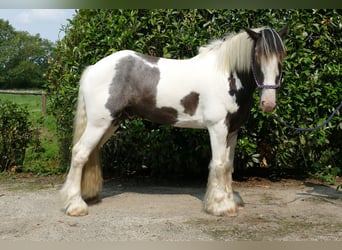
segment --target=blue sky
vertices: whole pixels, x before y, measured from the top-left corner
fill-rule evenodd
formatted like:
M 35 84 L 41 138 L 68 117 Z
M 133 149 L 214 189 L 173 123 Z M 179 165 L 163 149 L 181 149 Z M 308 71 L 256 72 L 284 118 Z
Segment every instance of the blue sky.
M 60 39 L 64 36 L 64 32 L 60 32 L 61 26 L 67 24 L 67 19 L 72 19 L 75 14 L 75 9 L 0 9 L 0 19 L 8 20 L 11 25 L 13 26 L 16 31 L 28 31 L 30 34 L 35 35 L 39 33 L 41 37 L 49 40 L 54 42 Z

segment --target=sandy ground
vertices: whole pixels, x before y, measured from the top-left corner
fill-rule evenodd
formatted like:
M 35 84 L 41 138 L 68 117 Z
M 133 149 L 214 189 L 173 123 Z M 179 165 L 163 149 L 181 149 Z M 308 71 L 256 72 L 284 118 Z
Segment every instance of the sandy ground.
M 0 240 L 11 240 L 56 241 L 60 242 L 69 241 L 130 241 L 134 240 L 165 241 L 201 241 L 270 240 L 293 241 L 310 240 L 327 241 L 342 240 L 342 190 L 336 191 L 335 187 L 315 183 L 308 181 L 284 180 L 277 182 L 273 182 L 263 179 L 259 180 L 255 179 L 244 182 L 234 182 L 235 190 L 239 192 L 246 204 L 245 208 L 239 212 L 238 217 L 217 217 L 209 215 L 202 211 L 202 200 L 205 190 L 205 185 L 158 186 L 145 183 L 119 182 L 114 180 L 106 181 L 101 196 L 102 202 L 90 206 L 89 215 L 84 217 L 70 217 L 65 215 L 62 210 L 62 205 L 58 191 L 61 187 L 61 178 L 20 178 L 0 180 Z

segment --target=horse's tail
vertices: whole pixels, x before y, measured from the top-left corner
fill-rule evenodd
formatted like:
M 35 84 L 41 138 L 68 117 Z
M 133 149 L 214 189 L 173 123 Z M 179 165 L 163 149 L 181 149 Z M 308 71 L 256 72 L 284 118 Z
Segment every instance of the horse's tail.
M 102 188 L 102 184 L 103 180 L 102 177 L 102 173 L 100 164 L 99 149 L 99 145 L 97 145 L 89 156 L 89 157 L 85 165 L 83 166 L 81 184 L 81 194 L 84 200 L 88 200 L 93 198 L 97 198 L 99 192 Z M 86 108 L 83 95 L 82 86 L 87 78 L 87 74 L 90 68 L 91 67 L 87 67 L 83 73 L 80 82 L 80 90 L 79 88 L 77 107 L 74 122 L 73 145 L 77 144 L 84 132 L 86 128 L 87 124 L 87 119 Z

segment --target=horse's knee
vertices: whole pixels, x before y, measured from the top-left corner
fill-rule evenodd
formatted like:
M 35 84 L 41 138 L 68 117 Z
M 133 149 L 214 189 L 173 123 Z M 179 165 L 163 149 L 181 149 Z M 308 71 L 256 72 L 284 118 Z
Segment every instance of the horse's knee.
M 89 156 L 89 150 L 86 150 L 85 148 L 78 144 L 75 144 L 72 150 L 72 163 L 71 161 L 72 167 L 83 167 L 88 160 Z

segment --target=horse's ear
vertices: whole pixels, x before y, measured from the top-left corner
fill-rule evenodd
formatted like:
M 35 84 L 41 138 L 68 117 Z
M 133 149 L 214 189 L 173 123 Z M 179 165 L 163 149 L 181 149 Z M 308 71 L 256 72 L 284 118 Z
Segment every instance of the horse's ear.
M 283 39 L 284 39 L 287 33 L 289 24 L 288 23 L 284 25 L 282 29 L 281 27 L 281 29 L 278 33 L 282 40 Z
M 257 41 L 260 37 L 261 34 L 252 30 L 248 28 L 244 28 L 248 35 L 255 41 Z

